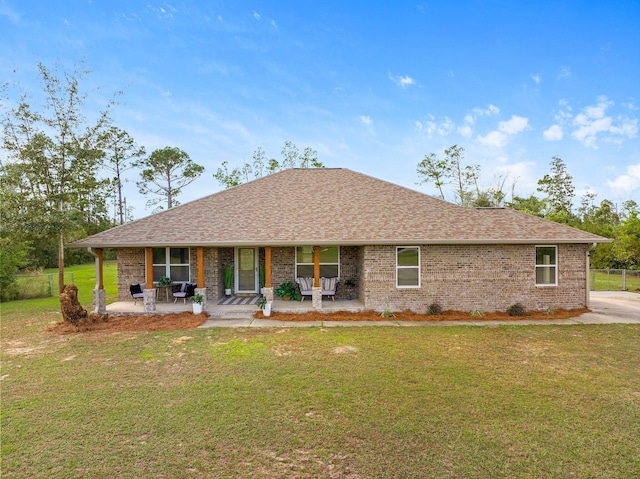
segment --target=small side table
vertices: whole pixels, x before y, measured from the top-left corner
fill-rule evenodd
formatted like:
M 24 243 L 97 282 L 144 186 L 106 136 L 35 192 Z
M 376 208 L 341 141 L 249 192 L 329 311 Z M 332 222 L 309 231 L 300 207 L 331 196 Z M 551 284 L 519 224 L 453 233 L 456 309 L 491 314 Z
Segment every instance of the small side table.
M 168 304 L 169 300 L 169 292 L 173 290 L 172 289 L 173 285 L 163 286 L 156 285 L 156 291 L 157 289 L 156 296 L 158 301 L 160 301 L 162 297 L 164 295 L 164 299 Z

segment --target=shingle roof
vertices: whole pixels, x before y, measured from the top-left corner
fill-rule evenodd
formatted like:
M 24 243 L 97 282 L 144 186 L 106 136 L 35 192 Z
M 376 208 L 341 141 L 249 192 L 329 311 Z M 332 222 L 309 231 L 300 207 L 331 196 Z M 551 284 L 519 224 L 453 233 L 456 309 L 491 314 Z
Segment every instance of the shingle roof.
M 257 246 L 306 245 L 416 244 L 541 243 L 590 243 L 611 241 L 602 237 L 510 209 L 495 208 L 481 209 L 461 207 L 397 185 L 346 169 L 290 169 L 175 207 L 171 209 L 100 233 L 68 245 L 76 247 L 179 246 L 229 246 L 248 245 Z

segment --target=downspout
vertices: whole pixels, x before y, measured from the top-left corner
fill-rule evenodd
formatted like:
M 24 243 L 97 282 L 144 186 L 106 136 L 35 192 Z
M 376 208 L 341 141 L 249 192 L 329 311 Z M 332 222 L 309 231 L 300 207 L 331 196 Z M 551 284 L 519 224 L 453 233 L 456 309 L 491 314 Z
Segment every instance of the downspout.
M 94 251 L 93 247 L 87 247 L 87 251 L 95 258 L 96 274 L 96 284 L 95 289 L 103 289 L 103 285 L 101 279 L 101 257 Z
M 597 245 L 595 242 L 591 244 L 586 252 L 586 300 L 585 304 L 587 308 L 589 308 L 590 302 L 590 253 L 594 250 Z

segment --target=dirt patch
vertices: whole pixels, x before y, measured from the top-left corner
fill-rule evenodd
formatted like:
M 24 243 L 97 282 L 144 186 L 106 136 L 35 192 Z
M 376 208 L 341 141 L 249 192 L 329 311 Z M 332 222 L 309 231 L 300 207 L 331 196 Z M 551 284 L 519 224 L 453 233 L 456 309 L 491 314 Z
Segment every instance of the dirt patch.
M 543 311 L 527 312 L 521 316 L 509 316 L 504 312 L 484 313 L 480 316 L 473 316 L 468 312 L 446 311 L 438 315 L 430 315 L 417 313 L 410 311 L 395 312 L 393 317 L 381 317 L 380 313 L 373 311 L 366 311 L 357 313 L 344 311 L 328 313 L 316 312 L 310 312 L 298 314 L 273 312 L 269 318 L 265 318 L 262 311 L 258 311 L 253 317 L 283 321 L 379 321 L 383 320 L 436 322 L 443 321 L 484 321 L 507 320 L 515 322 L 526 320 L 548 320 L 574 318 L 591 311 L 586 308 L 566 310 L 559 309 L 550 314 Z M 60 322 L 47 328 L 47 331 L 57 334 L 72 334 L 86 332 L 117 332 L 171 330 L 193 329 L 203 324 L 208 318 L 208 313 L 196 315 L 190 312 L 168 314 L 109 316 L 94 322 L 83 322 L 77 326 L 65 321 Z
M 587 308 L 578 309 L 558 309 L 549 314 L 545 311 L 530 311 L 521 316 L 510 316 L 505 312 L 482 313 L 482 315 L 474 316 L 470 312 L 450 311 L 445 311 L 437 315 L 432 315 L 417 313 L 410 311 L 394 312 L 392 317 L 383 317 L 379 312 L 371 311 L 358 312 L 358 313 L 343 311 L 327 313 L 319 312 L 309 312 L 300 314 L 272 312 L 270 317 L 266 318 L 261 310 L 254 314 L 255 319 L 272 319 L 280 321 L 380 321 L 384 320 L 397 321 L 423 321 L 427 322 L 452 321 L 488 321 L 505 320 L 517 322 L 524 320 L 552 320 L 574 318 L 591 311 Z
M 73 334 L 83 332 L 113 332 L 136 331 L 176 330 L 187 329 L 193 329 L 203 324 L 209 317 L 207 313 L 203 313 L 195 315 L 191 312 L 178 313 L 146 315 L 131 315 L 109 316 L 103 321 L 79 324 L 77 327 L 70 323 L 65 321 L 60 322 L 47 328 L 47 331 L 59 334 Z

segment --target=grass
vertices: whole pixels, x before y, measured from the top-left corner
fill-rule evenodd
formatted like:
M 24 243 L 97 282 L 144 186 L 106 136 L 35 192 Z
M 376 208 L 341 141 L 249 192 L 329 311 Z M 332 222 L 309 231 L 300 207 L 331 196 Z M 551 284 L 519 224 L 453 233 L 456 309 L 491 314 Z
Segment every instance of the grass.
M 636 325 L 373 328 L 209 329 L 162 332 L 55 336 L 42 330 L 60 315 L 32 301 L 21 301 L 23 307 L 2 312 L 2 418 L 2 478 L 22 478 L 291 477 L 398 478 L 429 477 L 553 477 L 628 478 L 640 475 L 640 328 Z
M 591 271 L 590 274 L 590 282 L 589 282 L 591 290 L 600 291 L 621 291 L 623 286 L 621 270 L 614 270 L 610 273 L 599 271 Z M 626 290 L 632 292 L 640 292 L 640 271 L 635 271 L 627 270 L 626 275 Z

